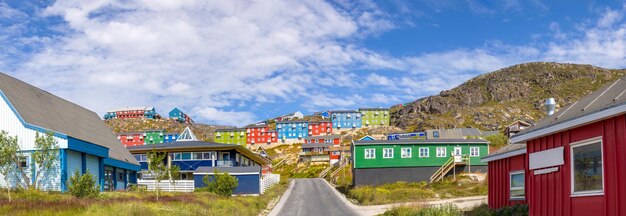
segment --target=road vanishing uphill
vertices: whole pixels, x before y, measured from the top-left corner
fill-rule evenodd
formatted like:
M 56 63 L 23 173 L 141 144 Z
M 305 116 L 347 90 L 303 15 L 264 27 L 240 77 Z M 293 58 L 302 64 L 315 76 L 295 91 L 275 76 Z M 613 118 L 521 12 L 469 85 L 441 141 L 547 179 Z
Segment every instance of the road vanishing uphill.
M 322 179 L 294 179 L 292 184 L 275 208 L 270 212 L 269 216 L 318 216 L 322 215 L 327 216 L 354 216 L 359 215 L 353 210 L 353 206 L 333 188 Z

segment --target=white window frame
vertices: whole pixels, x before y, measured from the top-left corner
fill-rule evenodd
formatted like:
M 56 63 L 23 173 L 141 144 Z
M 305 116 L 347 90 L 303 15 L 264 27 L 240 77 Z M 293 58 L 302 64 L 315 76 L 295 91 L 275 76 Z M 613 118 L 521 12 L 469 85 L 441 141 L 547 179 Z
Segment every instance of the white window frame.
M 517 171 L 513 171 L 509 173 L 509 199 L 512 200 L 524 200 L 525 198 L 525 188 L 526 184 L 524 183 L 524 187 L 512 187 L 512 179 L 513 175 L 517 175 L 521 174 L 524 176 L 524 180 L 525 182 L 525 174 L 524 170 L 519 170 Z M 523 197 L 517 196 L 512 196 L 511 193 L 512 190 L 518 190 L 520 189 L 524 190 L 524 195 Z
M 606 187 L 604 179 L 605 169 L 604 165 L 606 161 L 605 160 L 603 149 L 603 144 L 602 137 L 596 137 L 585 140 L 579 141 L 574 143 L 570 143 L 570 173 L 571 197 L 594 196 L 604 195 L 604 190 Z M 584 191 L 574 192 L 575 187 L 574 182 L 575 184 L 574 177 L 575 177 L 574 172 L 575 167 L 574 164 L 574 148 L 580 147 L 588 145 L 592 145 L 593 144 L 599 144 L 601 153 L 602 163 L 602 170 L 601 174 L 602 180 L 602 189 L 600 190 Z
M 470 147 L 470 157 L 479 157 L 480 155 L 480 147 Z M 472 154 L 475 152 L 472 150 L 476 150 L 475 153 L 477 154 Z
M 412 158 L 412 148 L 401 148 L 401 158 Z M 408 149 L 408 154 L 405 153 L 407 153 L 406 149 L 407 151 Z
M 455 146 L 453 150 L 454 155 L 457 156 L 461 156 L 462 154 L 462 147 L 460 146 Z M 458 153 L 457 155 L 457 151 L 458 149 Z
M 422 158 L 428 158 L 429 156 L 429 148 L 427 147 L 420 147 L 419 150 L 419 157 Z M 423 149 L 427 150 L 425 151 L 425 155 L 422 155 L 422 149 Z
M 437 147 L 436 150 L 436 157 L 447 157 L 447 148 L 445 147 Z M 439 149 L 443 149 L 443 155 L 438 154 L 440 153 Z
M 392 148 L 383 148 L 383 158 L 386 159 L 390 159 L 394 157 L 394 149 Z M 386 154 L 387 152 L 385 151 L 389 151 L 390 149 L 390 155 Z
M 363 158 L 368 159 L 374 159 L 376 158 L 375 149 L 373 148 L 366 148 L 365 150 L 364 148 L 365 157 Z M 370 152 L 370 154 L 367 153 Z

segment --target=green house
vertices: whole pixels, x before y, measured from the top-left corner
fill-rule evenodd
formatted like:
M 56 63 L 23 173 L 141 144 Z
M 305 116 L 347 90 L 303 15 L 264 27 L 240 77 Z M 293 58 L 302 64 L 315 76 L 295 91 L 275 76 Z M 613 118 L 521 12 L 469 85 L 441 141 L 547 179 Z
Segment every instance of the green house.
M 480 139 L 439 139 L 435 140 L 363 140 L 353 141 L 351 148 L 352 153 L 353 185 L 380 185 L 399 181 L 410 182 L 418 182 L 423 181 L 432 182 L 441 180 L 446 176 L 464 172 L 486 172 L 487 164 L 480 161 L 481 157 L 488 155 L 488 141 Z
M 144 138 L 144 143 L 147 144 L 154 144 L 163 143 L 164 141 L 164 136 L 165 130 L 148 130 L 143 133 Z
M 384 108 L 360 108 L 359 111 L 362 115 L 362 127 L 384 126 L 389 126 L 390 119 L 389 110 L 390 109 Z
M 229 144 L 234 144 L 246 146 L 246 133 L 245 128 L 230 128 L 226 129 L 217 129 L 214 134 L 214 139 L 216 143 Z

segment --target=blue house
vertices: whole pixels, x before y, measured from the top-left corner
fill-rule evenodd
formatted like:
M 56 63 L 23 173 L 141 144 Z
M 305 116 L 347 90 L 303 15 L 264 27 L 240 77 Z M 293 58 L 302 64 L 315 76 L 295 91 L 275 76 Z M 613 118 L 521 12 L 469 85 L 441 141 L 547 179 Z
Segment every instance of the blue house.
M 261 168 L 269 164 L 269 161 L 240 145 L 223 144 L 197 141 L 177 141 L 179 142 L 129 147 L 129 151 L 132 152 L 141 165 L 142 171 L 139 176 L 139 180 L 149 180 L 153 179 L 148 172 L 147 153 L 154 151 L 170 155 L 162 162 L 180 167 L 180 177 L 178 180 L 193 182 L 195 188 L 207 187 L 202 180 L 207 175 L 212 176 L 215 170 L 222 172 L 227 172 L 238 179 L 238 187 L 235 189 L 234 194 L 260 194 Z
M 170 111 L 169 114 L 169 118 L 177 120 L 178 122 L 185 123 L 193 123 L 193 120 L 185 113 L 180 109 L 176 107 Z
M 288 139 L 295 140 L 293 139 L 301 140 L 307 137 L 308 135 L 308 121 L 284 121 L 282 122 L 276 122 L 276 127 L 279 139 L 283 140 L 290 140 Z
M 333 111 L 330 111 L 331 115 L 331 119 L 333 128 L 338 130 L 345 129 L 361 128 L 362 126 L 362 118 L 361 120 L 362 115 L 361 112 L 354 110 L 337 110 Z
M 67 181 L 74 172 L 84 173 L 89 172 L 94 175 L 97 180 L 101 190 L 124 190 L 129 183 L 136 183 L 136 174 L 140 169 L 140 165 L 99 117 L 96 113 L 7 75 L 0 73 L 0 117 L 0 130 L 8 133 L 8 135 L 17 137 L 27 168 L 33 176 L 38 169 L 32 167 L 31 154 L 34 150 L 34 141 L 37 133 L 42 134 L 49 132 L 53 132 L 59 148 L 58 158 L 51 170 L 46 170 L 38 188 L 43 190 L 56 191 L 67 191 Z M 0 187 L 16 188 L 25 179 L 12 178 L 7 182 L 0 175 Z
M 164 139 L 163 143 L 170 143 L 174 142 L 178 139 L 179 135 L 178 133 L 165 133 L 163 137 Z

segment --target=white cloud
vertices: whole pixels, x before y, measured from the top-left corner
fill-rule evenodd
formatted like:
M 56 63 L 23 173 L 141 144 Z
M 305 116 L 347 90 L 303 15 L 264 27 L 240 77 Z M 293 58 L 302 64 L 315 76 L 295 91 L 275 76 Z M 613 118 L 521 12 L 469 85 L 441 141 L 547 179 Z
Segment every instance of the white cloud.
M 193 110 L 193 112 L 198 114 L 201 118 L 221 125 L 225 125 L 236 126 L 240 127 L 256 122 L 255 115 L 249 112 L 245 112 L 227 111 L 220 110 L 210 107 L 204 107 L 206 108 L 201 108 Z

